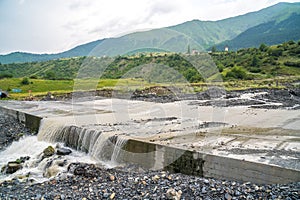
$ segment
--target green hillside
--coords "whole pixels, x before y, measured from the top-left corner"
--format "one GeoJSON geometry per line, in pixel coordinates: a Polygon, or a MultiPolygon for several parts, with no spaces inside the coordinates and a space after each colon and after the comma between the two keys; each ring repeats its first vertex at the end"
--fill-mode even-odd
{"type": "Polygon", "coordinates": [[[232,40],[227,41],[220,44],[216,46],[218,50],[224,49],[224,46],[228,46],[231,50],[235,50],[248,47],[257,47],[263,43],[270,45],[275,44],[279,44],[291,40],[296,40],[294,41],[300,40],[300,14],[296,14],[294,13],[288,18],[284,20],[280,21],[273,21],[262,24],[249,29],[239,35],[232,40]]]}
{"type": "Polygon", "coordinates": [[[0,63],[4,64],[11,63],[36,62],[34,61],[45,61],[57,59],[62,58],[67,58],[84,56],[89,55],[92,49],[93,49],[103,41],[104,40],[96,40],[98,41],[91,42],[86,44],[80,45],[69,50],[61,53],[55,54],[36,54],[20,52],[16,52],[5,55],[0,55],[0,63]]]}
{"type": "MultiPolygon", "coordinates": [[[[12,78],[28,77],[32,79],[68,80],[75,79],[78,75],[79,70],[81,77],[99,78],[100,74],[102,79],[138,78],[158,82],[184,80],[191,82],[196,82],[203,81],[204,77],[196,70],[188,60],[192,60],[197,57],[198,66],[215,66],[209,62],[213,61],[225,80],[234,80],[238,79],[243,80],[269,78],[279,76],[296,76],[300,75],[300,42],[289,41],[280,45],[272,46],[268,46],[263,44],[258,48],[254,48],[242,49],[235,52],[214,52],[210,54],[211,58],[207,54],[193,55],[186,55],[174,53],[152,53],[122,56],[118,56],[113,58],[107,57],[80,57],[47,61],[15,64],[0,64],[0,78],[12,78]]],[[[212,79],[215,74],[210,74],[212,79]]]]}
{"type": "MultiPolygon", "coordinates": [[[[182,53],[187,52],[188,48],[200,51],[205,51],[214,45],[219,44],[225,41],[230,41],[238,36],[242,37],[236,43],[244,42],[242,47],[248,47],[255,46],[255,42],[258,41],[261,43],[274,44],[280,40],[271,39],[268,35],[261,35],[255,34],[258,29],[264,29],[265,25],[269,27],[268,30],[277,30],[279,23],[290,18],[295,13],[300,14],[300,3],[280,3],[273,6],[254,12],[239,16],[217,21],[203,21],[195,20],[187,22],[174,26],[147,31],[133,33],[121,37],[105,39],[81,45],[68,51],[57,54],[45,54],[39,55],[19,52],[6,55],[0,55],[0,62],[3,64],[10,63],[40,61],[78,56],[110,56],[125,55],[134,52],[145,52],[145,50],[158,49],[161,51],[182,53]],[[254,37],[244,39],[252,33],[254,37]],[[257,28],[252,30],[253,26],[257,28]]],[[[279,42],[294,40],[298,39],[293,36],[294,30],[291,30],[289,25],[279,38],[286,39],[279,42]]],[[[300,26],[297,20],[294,24],[296,28],[300,26]]]]}

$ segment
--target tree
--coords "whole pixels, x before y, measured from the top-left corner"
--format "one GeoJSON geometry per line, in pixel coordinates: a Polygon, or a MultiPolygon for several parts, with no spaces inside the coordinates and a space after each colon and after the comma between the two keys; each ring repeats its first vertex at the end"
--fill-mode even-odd
{"type": "Polygon", "coordinates": [[[268,50],[268,46],[263,43],[262,43],[259,48],[261,50],[259,51],[266,52],[268,50]]]}
{"type": "Polygon", "coordinates": [[[48,71],[46,74],[45,78],[47,78],[45,79],[55,80],[56,76],[54,72],[52,71],[48,71]]]}
{"type": "Polygon", "coordinates": [[[259,66],[259,62],[260,62],[259,58],[255,55],[254,55],[251,62],[251,66],[255,67],[259,66]]]}
{"type": "Polygon", "coordinates": [[[188,47],[187,54],[191,54],[190,45],[188,45],[188,47]]]}
{"type": "Polygon", "coordinates": [[[211,50],[212,52],[216,52],[217,51],[216,46],[213,46],[211,50]]]}
{"type": "Polygon", "coordinates": [[[29,85],[30,83],[28,78],[26,77],[24,77],[21,82],[21,84],[25,85],[29,85]]]}

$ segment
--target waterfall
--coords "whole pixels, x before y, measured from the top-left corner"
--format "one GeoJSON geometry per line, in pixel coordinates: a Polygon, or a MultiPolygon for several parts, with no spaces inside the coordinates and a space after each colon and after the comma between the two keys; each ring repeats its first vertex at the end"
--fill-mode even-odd
{"type": "Polygon", "coordinates": [[[13,143],[3,151],[0,152],[0,169],[4,166],[9,162],[14,161],[23,157],[28,157],[29,159],[24,162],[22,169],[19,170],[12,174],[0,173],[0,182],[4,180],[10,180],[17,177],[21,177],[20,181],[25,181],[27,176],[31,181],[36,182],[42,182],[48,180],[48,178],[59,173],[67,172],[67,164],[73,162],[78,162],[95,163],[95,161],[91,159],[91,157],[84,153],[73,150],[72,154],[62,157],[55,155],[51,157],[42,159],[43,150],[49,146],[55,146],[55,144],[43,141],[38,140],[37,136],[27,136],[13,143]],[[61,163],[67,163],[62,166],[61,163]],[[51,171],[53,173],[48,173],[51,171]]]}
{"type": "Polygon", "coordinates": [[[111,157],[111,160],[112,164],[116,164],[118,163],[118,159],[120,155],[120,153],[123,147],[124,147],[128,140],[127,138],[121,136],[120,135],[117,139],[113,153],[111,157]]]}
{"type": "Polygon", "coordinates": [[[61,120],[49,119],[43,119],[41,125],[38,135],[38,139],[43,141],[52,142],[61,142],[68,146],[80,151],[87,153],[96,160],[100,162],[106,162],[115,165],[118,163],[118,158],[120,155],[121,150],[127,142],[126,138],[119,135],[120,133],[116,131],[110,130],[109,131],[99,130],[98,131],[99,127],[95,126],[88,127],[80,127],[76,126],[69,122],[67,123],[61,120]]]}

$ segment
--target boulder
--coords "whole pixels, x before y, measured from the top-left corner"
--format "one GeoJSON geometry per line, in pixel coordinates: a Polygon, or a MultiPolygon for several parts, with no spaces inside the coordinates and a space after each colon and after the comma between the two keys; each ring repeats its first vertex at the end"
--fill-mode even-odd
{"type": "Polygon", "coordinates": [[[14,161],[13,162],[9,162],[6,166],[5,170],[4,170],[6,174],[12,174],[19,170],[20,169],[22,169],[22,164],[14,161]]]}
{"type": "Polygon", "coordinates": [[[55,150],[52,146],[48,146],[45,150],[44,148],[43,155],[44,158],[51,157],[53,154],[54,156],[55,150]]]}
{"type": "Polygon", "coordinates": [[[68,155],[72,153],[73,152],[69,149],[65,148],[58,148],[56,152],[57,155],[68,155]]]}

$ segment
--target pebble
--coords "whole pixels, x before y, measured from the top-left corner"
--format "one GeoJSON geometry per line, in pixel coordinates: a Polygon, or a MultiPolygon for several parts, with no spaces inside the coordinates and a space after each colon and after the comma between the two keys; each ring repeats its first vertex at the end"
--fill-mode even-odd
{"type": "Polygon", "coordinates": [[[110,174],[109,179],[110,181],[114,181],[115,180],[115,176],[111,175],[110,174]]]}

